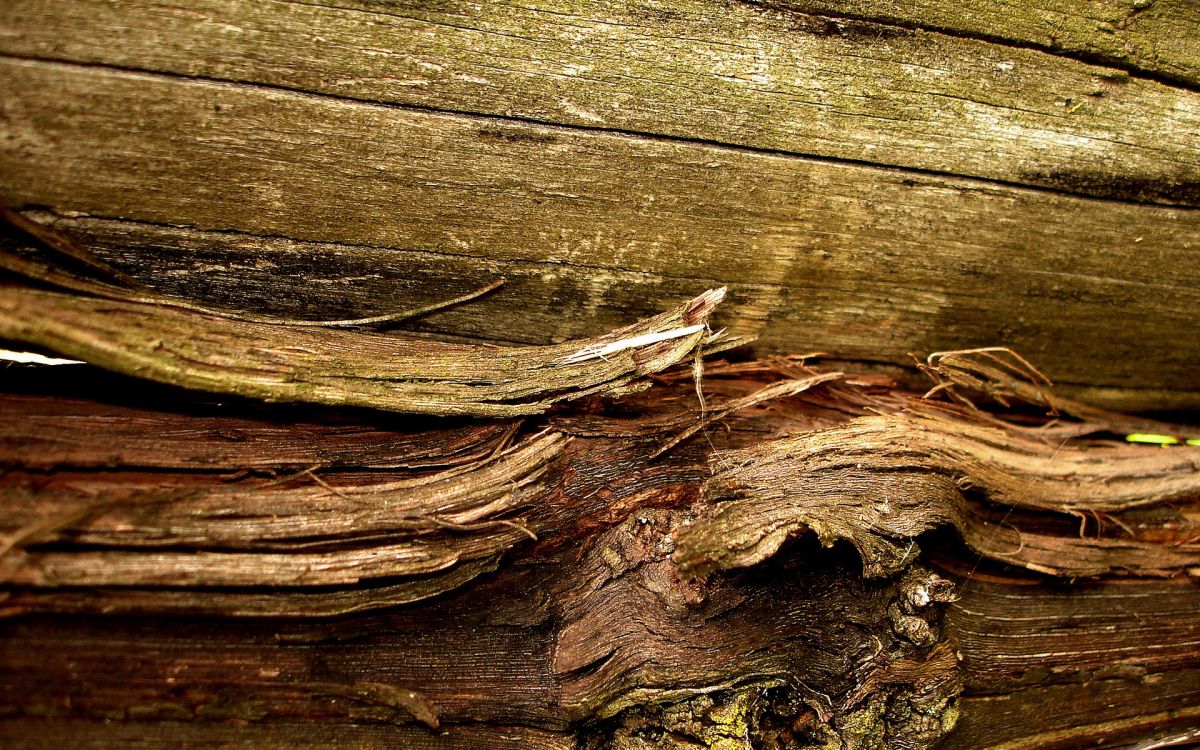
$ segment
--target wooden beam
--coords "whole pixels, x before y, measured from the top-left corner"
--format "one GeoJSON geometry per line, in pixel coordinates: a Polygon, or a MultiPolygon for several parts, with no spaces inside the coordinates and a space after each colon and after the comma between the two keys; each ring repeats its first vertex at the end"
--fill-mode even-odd
{"type": "Polygon", "coordinates": [[[1116,60],[1127,43],[1184,76],[1195,66],[1196,10],[1146,10],[1104,45],[1095,40],[1112,9],[1092,19],[1093,6],[1119,3],[1058,0],[1049,10],[996,5],[973,15],[958,3],[932,2],[882,13],[883,3],[852,4],[863,14],[879,16],[888,23],[828,19],[831,2],[756,3],[709,0],[542,0],[526,3],[364,3],[345,0],[306,3],[202,0],[178,7],[140,0],[36,0],[0,8],[0,53],[247,83],[429,109],[476,113],[694,140],[987,178],[1102,196],[1194,205],[1200,204],[1200,93],[1051,53],[1047,25],[1066,26],[1063,44],[1116,60]],[[919,23],[929,21],[958,35],[897,26],[894,19],[919,23]],[[1127,40],[1149,18],[1161,18],[1146,34],[1127,40]],[[1045,49],[1030,49],[1032,37],[1045,49]]]}
{"type": "Polygon", "coordinates": [[[205,295],[219,286],[221,300],[250,309],[295,307],[297,299],[328,300],[366,276],[354,298],[364,312],[402,307],[371,274],[452,277],[429,291],[444,299],[474,288],[459,276],[510,275],[519,283],[484,302],[462,334],[500,340],[559,340],[618,316],[627,323],[662,300],[682,300],[720,281],[733,287],[723,323],[760,337],[761,351],[825,350],[847,359],[907,364],[909,352],[1008,343],[1040,363],[1053,378],[1106,403],[1138,408],[1196,404],[1200,381],[1200,343],[1193,334],[1200,301],[1200,214],[1186,209],[1134,205],[906,172],[700,144],[407,110],[290,92],[74,65],[9,59],[0,63],[8,136],[0,145],[0,196],[11,202],[128,221],[63,220],[59,226],[128,259],[127,271],[152,284],[171,271],[167,286],[205,295]],[[264,265],[290,254],[298,275],[290,279],[264,265]]]}

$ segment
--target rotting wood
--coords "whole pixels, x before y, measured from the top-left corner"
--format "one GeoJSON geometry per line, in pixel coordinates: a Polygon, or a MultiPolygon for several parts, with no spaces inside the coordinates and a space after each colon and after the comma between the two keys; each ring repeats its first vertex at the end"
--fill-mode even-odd
{"type": "MultiPolygon", "coordinates": [[[[329,725],[276,721],[269,724],[234,721],[207,724],[203,741],[231,750],[258,750],[264,747],[310,748],[327,747],[356,748],[360,750],[395,750],[398,746],[410,750],[479,750],[482,746],[492,750],[578,750],[574,738],[559,733],[520,726],[500,727],[463,724],[434,737],[423,727],[382,723],[350,723],[329,725]]],[[[44,750],[49,741],[74,748],[96,748],[104,750],[125,745],[148,747],[179,747],[196,741],[195,725],[182,721],[93,721],[56,718],[0,721],[0,739],[6,748],[44,750]]]]}
{"type": "MultiPolygon", "coordinates": [[[[948,747],[1053,747],[1101,740],[1104,748],[1188,727],[1187,704],[1200,689],[1200,668],[1191,645],[1200,629],[1196,586],[1185,579],[1103,578],[1070,586],[1008,571],[960,552],[949,538],[924,535],[917,546],[928,559],[893,577],[862,579],[857,551],[825,550],[803,535],[782,554],[751,568],[693,579],[674,557],[713,505],[700,491],[709,454],[854,427],[870,409],[895,415],[926,403],[873,377],[844,376],[765,401],[754,396],[774,369],[795,378],[815,371],[803,360],[713,366],[705,382],[711,414],[742,404],[722,418],[727,426],[655,453],[699,409],[689,371],[681,370],[622,402],[578,401],[522,428],[528,436],[546,427],[576,434],[520,503],[520,522],[542,537],[424,594],[397,594],[396,584],[207,588],[197,578],[172,588],[6,584],[8,621],[0,625],[0,687],[8,710],[0,731],[17,745],[36,726],[62,739],[94,722],[118,720],[95,735],[110,738],[136,726],[152,745],[174,737],[262,744],[309,725],[316,736],[359,736],[362,721],[395,725],[397,741],[433,748],[488,744],[492,735],[529,736],[532,746],[643,749],[655,736],[721,747],[823,747],[832,742],[862,748],[884,736],[895,746],[930,748],[944,736],[948,747]],[[1000,695],[1040,717],[1050,698],[1079,712],[1076,726],[1047,715],[1035,724],[994,720],[1000,695]],[[435,734],[388,697],[415,691],[447,734],[435,734]],[[236,613],[241,619],[118,617],[121,612],[236,613]],[[1124,700],[1113,703],[1112,680],[1122,681],[1124,700]],[[221,722],[246,722],[236,735],[221,722]]],[[[505,460],[555,438],[548,435],[450,472],[394,469],[323,471],[319,482],[300,472],[284,483],[206,472],[147,472],[118,458],[107,471],[37,473],[21,467],[19,450],[0,455],[10,469],[0,480],[9,508],[16,490],[41,499],[43,511],[70,508],[74,492],[101,499],[103,486],[141,489],[145,500],[110,504],[22,541],[27,561],[94,554],[89,570],[105,576],[105,551],[135,550],[155,528],[165,549],[237,545],[237,530],[308,534],[354,548],[370,544],[382,505],[319,531],[316,518],[390,483],[451,503],[455,477],[523,470],[505,460]],[[303,525],[263,526],[262,517],[283,510],[289,502],[303,525]],[[222,541],[207,532],[223,527],[235,535],[222,541]]],[[[1100,447],[1101,441],[1062,449],[1086,454],[1119,451],[1138,469],[1095,463],[1121,498],[1125,475],[1156,468],[1151,508],[1113,509],[1103,538],[1119,540],[1129,532],[1165,553],[1196,533],[1195,448],[1100,447]]],[[[1009,515],[1005,522],[1065,543],[1077,537],[1077,520],[1057,505],[1009,515]]],[[[220,417],[177,406],[171,413],[181,428],[164,436],[167,455],[185,451],[191,419],[207,425],[220,417]]],[[[79,434],[75,455],[92,455],[128,427],[109,421],[79,434]]],[[[110,385],[75,395],[83,413],[103,412],[110,385]]],[[[425,538],[443,547],[480,533],[428,527],[425,538]]],[[[26,393],[24,412],[62,413],[64,405],[26,393]]],[[[898,455],[894,449],[864,450],[850,442],[843,462],[898,455]]],[[[986,429],[1026,447],[1030,425],[1007,432],[986,421],[986,429]]],[[[982,429],[958,413],[946,429],[982,429]]],[[[1093,440],[1105,426],[1087,419],[1093,440]]]]}
{"type": "Polygon", "coordinates": [[[272,420],[271,410],[262,410],[252,418],[206,413],[200,405],[181,406],[186,419],[164,407],[172,401],[170,392],[155,392],[156,410],[133,404],[109,404],[71,397],[58,390],[53,401],[34,394],[0,394],[0,461],[33,469],[99,469],[116,466],[147,468],[227,471],[236,466],[239,471],[288,472],[312,468],[435,468],[469,463],[489,456],[514,424],[503,420],[454,426],[431,422],[426,430],[399,433],[388,427],[389,420],[358,415],[360,421],[319,413],[301,414],[290,411],[288,421],[272,420]],[[96,432],[108,436],[103,443],[81,439],[79,433],[96,432]]]}
{"type": "Polygon", "coordinates": [[[1126,571],[1147,575],[1172,575],[1200,560],[1200,544],[1165,546],[1133,540],[1062,539],[1023,531],[1014,523],[995,522],[966,496],[971,492],[992,506],[1073,514],[1110,513],[1200,496],[1200,451],[1153,455],[1133,446],[1074,447],[952,412],[933,412],[861,418],[846,425],[714,456],[718,469],[705,491],[714,502],[712,515],[679,536],[679,557],[686,568],[700,571],[754,564],[776,552],[786,538],[801,529],[813,529],[825,544],[848,540],[861,552],[866,576],[890,575],[905,568],[920,552],[912,540],[924,531],[946,524],[958,527],[969,547],[987,557],[1061,576],[1089,576],[1126,571]]]}
{"type": "MultiPolygon", "coordinates": [[[[210,0],[178,8],[135,1],[41,0],[10,5],[0,17],[0,53],[270,86],[354,99],[705,141],[1038,185],[1099,196],[1197,204],[1200,164],[1196,161],[1199,93],[1003,41],[1003,31],[987,41],[863,21],[846,21],[806,13],[807,8],[829,12],[828,4],[723,2],[715,0],[640,1],[552,0],[524,3],[374,3],[349,1],[252,3],[210,0]]],[[[1100,23],[1118,3],[1059,2],[1059,8],[981,11],[978,23],[995,30],[997,15],[1011,20],[1018,36],[1036,34],[1037,16],[1061,18],[1068,44],[1088,46],[1080,27],[1100,23]]],[[[1197,15],[1177,2],[1146,10],[1156,22],[1154,56],[1162,65],[1193,66],[1197,15]]],[[[906,12],[910,20],[972,27],[971,12],[953,5],[959,23],[947,20],[949,3],[925,3],[906,12]]],[[[1110,58],[1136,31],[1113,29],[1105,58],[1110,58]]],[[[1143,22],[1125,2],[1134,29],[1143,22]]],[[[892,18],[906,13],[890,4],[892,18]]]]}
{"type": "Polygon", "coordinates": [[[236,485],[165,490],[162,478],[149,487],[125,480],[108,487],[94,480],[75,490],[69,480],[55,492],[49,513],[41,494],[19,490],[4,497],[9,540],[0,553],[0,578],[23,585],[208,586],[267,586],[284,582],[293,586],[346,585],[368,580],[443,573],[463,562],[493,557],[536,533],[512,517],[540,495],[537,483],[551,468],[565,441],[561,434],[538,435],[490,459],[416,479],[335,487],[317,478],[301,489],[236,485]],[[81,523],[84,528],[70,536],[85,549],[62,556],[52,552],[30,558],[10,547],[30,545],[81,523]]]}
{"type": "MultiPolygon", "coordinates": [[[[80,241],[62,262],[133,278],[130,289],[79,279],[6,241],[6,269],[82,296],[3,286],[0,299],[26,308],[26,334],[102,325],[130,353],[157,352],[128,314],[175,320],[177,340],[279,317],[365,319],[452,299],[506,277],[497,296],[419,321],[422,332],[538,344],[582,337],[554,365],[619,369],[594,395],[553,390],[495,424],[277,404],[134,383],[84,366],[32,370],[36,386],[0,370],[0,402],[21,408],[0,426],[0,675],[0,745],[131,742],[144,745],[354,743],[417,747],[678,748],[1147,748],[1188,741],[1199,722],[1198,449],[1114,444],[1126,430],[1194,437],[1195,426],[1111,413],[1059,395],[1035,367],[981,343],[1015,343],[1058,380],[1115,405],[1198,405],[1195,147],[1197,91],[1186,79],[1189,10],[1138,2],[1098,48],[1078,17],[1063,20],[1066,49],[1032,36],[1024,2],[1005,21],[990,13],[893,18],[870,0],[812,15],[817,2],[534,0],[520,4],[200,1],[183,10],[152,3],[32,0],[0,11],[0,197],[26,209],[16,220],[43,237],[59,228],[80,241]],[[730,282],[734,332],[764,334],[764,352],[831,350],[844,359],[906,364],[909,350],[939,351],[916,366],[935,380],[924,398],[878,374],[819,371],[811,354],[702,365],[702,322],[589,338],[730,282]],[[50,428],[41,452],[23,444],[21,415],[50,428]],[[644,345],[677,370],[637,370],[644,345]],[[311,426],[312,444],[271,463],[311,426]],[[104,321],[82,313],[114,307],[127,314],[104,321]]],[[[422,338],[305,331],[313,342],[403,341],[448,350],[422,338]]],[[[257,329],[265,349],[296,337],[295,325],[257,329]]],[[[1108,19],[1110,0],[1069,6],[1108,19]]],[[[440,405],[460,413],[464,392],[450,390],[440,405]]]]}
{"type": "Polygon", "coordinates": [[[1200,628],[1194,618],[1197,590],[1194,579],[1079,581],[1068,587],[1049,586],[1040,578],[986,565],[975,566],[941,555],[933,567],[942,575],[961,582],[957,589],[961,599],[947,608],[945,626],[954,636],[961,657],[965,686],[961,723],[941,745],[948,750],[985,748],[1060,749],[1088,746],[1139,747],[1193,730],[1200,719],[1195,707],[1200,704],[1200,628]],[[1145,652],[1129,646],[1134,642],[1154,645],[1145,652]]]}
{"type": "MultiPolygon", "coordinates": [[[[479,306],[464,306],[421,323],[425,329],[511,342],[559,340],[621,323],[620,309],[642,314],[713,285],[712,278],[732,285],[727,320],[739,332],[760,335],[760,351],[827,350],[849,359],[905,364],[909,351],[965,348],[1002,340],[1036,358],[1059,383],[1084,387],[1093,400],[1126,407],[1195,405],[1200,358],[1192,331],[1200,290],[1193,257],[1200,238],[1196,212],[1093,201],[955,180],[723,150],[697,144],[665,144],[594,133],[558,132],[532,125],[503,125],[515,140],[480,139],[478,124],[464,118],[407,113],[348,102],[334,107],[296,95],[71,70],[70,93],[50,107],[40,96],[9,97],[9,105],[40,111],[35,129],[58,144],[50,151],[7,151],[5,198],[77,211],[236,232],[187,230],[137,222],[62,218],[57,225],[140,281],[245,310],[299,312],[297,300],[311,301],[323,317],[353,317],[396,310],[398,292],[414,295],[412,305],[454,297],[503,275],[510,282],[479,306]],[[266,111],[302,123],[284,145],[262,128],[266,111]],[[204,132],[219,123],[221,142],[179,140],[175,132],[204,132]],[[112,112],[144,111],[132,131],[112,112]],[[268,199],[272,184],[289,184],[287,200],[268,199]],[[548,159],[544,142],[523,135],[558,138],[548,159]],[[326,140],[321,129],[335,128],[349,137],[326,140]],[[102,132],[105,150],[89,145],[102,132]],[[388,175],[368,166],[386,161],[388,175]]],[[[17,68],[31,77],[28,90],[67,87],[39,65],[17,68]]]]}

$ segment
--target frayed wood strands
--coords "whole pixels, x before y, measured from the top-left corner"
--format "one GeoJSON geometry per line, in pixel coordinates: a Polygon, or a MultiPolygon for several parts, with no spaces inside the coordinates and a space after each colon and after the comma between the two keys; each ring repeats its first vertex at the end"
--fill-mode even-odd
{"type": "Polygon", "coordinates": [[[9,510],[4,554],[0,556],[0,579],[11,585],[39,587],[81,585],[126,586],[342,586],[368,580],[443,573],[466,561],[488,559],[534,535],[511,514],[534,501],[544,490],[542,479],[569,439],[557,432],[532,437],[492,459],[418,478],[337,487],[318,479],[298,488],[233,485],[172,490],[93,483],[72,495],[68,487],[44,491],[19,487],[5,488],[4,503],[9,510]],[[30,545],[61,540],[77,545],[69,550],[25,550],[30,545]]]}
{"type": "Polygon", "coordinates": [[[1081,434],[1102,430],[1122,433],[1187,431],[1200,433],[1200,427],[1169,423],[1138,415],[1123,414],[1067,398],[1054,391],[1051,380],[1024,357],[1007,347],[983,347],[972,349],[938,352],[929,355],[924,362],[916,360],[917,367],[935,383],[925,397],[943,393],[952,400],[973,410],[980,411],[976,401],[997,403],[1006,408],[1021,403],[1047,409],[1051,415],[1069,415],[1081,421],[1075,431],[1081,434]]]}
{"type": "MultiPolygon", "coordinates": [[[[844,375],[840,372],[821,374],[798,380],[788,380],[768,385],[748,396],[732,400],[717,407],[709,413],[701,400],[703,416],[668,441],[653,454],[652,458],[659,457],[715,422],[720,420],[735,412],[775,399],[792,396],[824,383],[840,380],[844,375]]],[[[698,393],[700,393],[699,379],[696,375],[698,393]]]]}
{"type": "Polygon", "coordinates": [[[684,360],[705,337],[702,324],[724,296],[724,289],[711,290],[671,311],[594,339],[537,347],[499,347],[442,343],[419,338],[336,330],[313,330],[229,319],[154,304],[85,298],[50,291],[5,287],[0,292],[0,338],[24,342],[121,373],[180,386],[265,400],[365,407],[398,412],[499,417],[540,413],[556,402],[588,395],[620,393],[640,377],[684,360]],[[646,344],[627,345],[644,337],[682,330],[691,332],[646,344]],[[578,359],[583,352],[602,352],[609,346],[609,355],[578,359]]]}
{"type": "Polygon", "coordinates": [[[504,554],[497,554],[480,559],[463,561],[448,570],[427,576],[405,576],[386,583],[372,585],[364,581],[349,587],[286,587],[280,586],[236,589],[204,588],[189,585],[178,587],[69,587],[63,586],[9,588],[0,604],[0,617],[10,617],[33,612],[91,613],[152,613],[244,617],[281,617],[326,618],[403,606],[434,597],[459,588],[499,568],[504,554]]]}
{"type": "MultiPolygon", "coordinates": [[[[61,233],[34,220],[0,202],[0,220],[29,237],[37,241],[41,246],[94,272],[119,282],[128,288],[139,288],[137,282],[103,262],[92,253],[61,233]]],[[[40,274],[48,276],[53,273],[50,269],[31,262],[21,263],[21,259],[6,251],[0,254],[0,267],[35,277],[40,274]]],[[[106,285],[96,282],[96,288],[101,288],[106,285]]],[[[68,279],[71,275],[63,273],[63,278],[68,279]]]]}
{"type": "MultiPolygon", "coordinates": [[[[316,407],[299,414],[290,408],[284,420],[270,405],[241,410],[237,415],[214,409],[201,397],[175,402],[171,410],[140,405],[108,403],[93,397],[44,397],[33,394],[0,394],[0,465],[30,469],[176,469],[220,472],[233,478],[251,472],[286,475],[300,470],[333,468],[416,469],[454,466],[478,461],[496,452],[519,421],[493,420],[451,425],[432,418],[424,425],[408,423],[404,432],[388,427],[391,415],[379,415],[365,425],[316,407]]],[[[144,387],[129,396],[124,400],[144,399],[144,387]]]]}
{"type": "Polygon", "coordinates": [[[1072,539],[1020,532],[1015,525],[989,522],[988,508],[995,507],[1061,514],[1112,513],[1200,497],[1200,452],[1194,450],[1156,451],[1115,443],[1075,447],[1040,440],[996,420],[985,421],[965,410],[948,407],[856,419],[842,426],[714,455],[719,471],[706,485],[705,494],[713,504],[710,514],[679,535],[677,559],[693,572],[752,565],[775,553],[789,536],[810,528],[827,544],[846,539],[859,548],[867,575],[880,576],[905,568],[919,552],[915,537],[944,524],[957,527],[967,544],[980,554],[1050,574],[1072,577],[1132,571],[1144,575],[1172,575],[1200,560],[1200,544],[1159,545],[1137,540],[1072,539]]]}

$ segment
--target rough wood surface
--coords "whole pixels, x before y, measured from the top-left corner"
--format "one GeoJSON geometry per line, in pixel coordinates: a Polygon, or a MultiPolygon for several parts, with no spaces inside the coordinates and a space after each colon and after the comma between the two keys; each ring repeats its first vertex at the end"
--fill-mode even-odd
{"type": "Polygon", "coordinates": [[[713,308],[724,296],[724,289],[709,291],[670,311],[601,336],[541,347],[503,347],[436,342],[420,338],[359,331],[323,330],[302,326],[240,320],[148,301],[87,298],[64,293],[5,286],[0,289],[0,338],[46,348],[64,355],[118,372],[174,385],[274,402],[291,401],[431,415],[508,417],[540,413],[561,400],[596,394],[616,394],[637,386],[635,381],[686,359],[709,337],[704,325],[713,308]]]}
{"type": "Polygon", "coordinates": [[[1200,49],[1194,42],[1200,32],[1200,7],[1190,0],[1013,0],[985,3],[962,3],[949,0],[852,0],[836,2],[829,0],[760,0],[763,6],[791,9],[849,20],[864,20],[991,41],[998,44],[1033,48],[1044,52],[1114,66],[1142,76],[1162,79],[1193,90],[1200,84],[1200,49]]]}
{"type": "Polygon", "coordinates": [[[943,0],[524,0],[514,3],[323,0],[283,1],[34,0],[0,5],[0,200],[21,209],[16,231],[0,236],[6,279],[0,290],[0,336],[215,394],[149,386],[82,366],[0,372],[0,741],[7,746],[322,745],[600,750],[1155,748],[1197,737],[1200,693],[1200,448],[1120,445],[1126,431],[1200,438],[1194,426],[1114,413],[1063,397],[1025,360],[974,346],[1015,345],[1076,396],[1142,409],[1200,406],[1200,157],[1197,9],[1185,0],[1023,0],[966,7],[943,0]],[[595,339],[721,285],[732,292],[720,324],[759,337],[759,353],[829,350],[845,368],[818,372],[808,355],[700,364],[708,301],[595,339]],[[361,319],[455,298],[504,278],[494,295],[423,317],[401,336],[269,325],[255,316],[361,319]],[[247,402],[243,397],[505,418],[489,423],[247,402]],[[860,366],[934,378],[927,396],[860,366]],[[79,243],[48,267],[56,240],[42,225],[79,243]],[[969,348],[914,363],[908,353],[969,348]],[[498,350],[479,341],[552,346],[498,350]]]}
{"type": "MultiPolygon", "coordinates": [[[[1049,186],[1102,195],[1196,204],[1199,94],[1033,49],[882,24],[847,22],[806,14],[805,5],[681,0],[630,3],[601,0],[545,0],[530,3],[308,2],[251,3],[210,0],[181,8],[151,2],[41,1],[10,6],[0,21],[0,51],[19,56],[56,59],[317,92],[332,96],[684,138],[1049,186]]],[[[1196,11],[1157,12],[1182,24],[1157,34],[1176,41],[1182,64],[1194,63],[1189,41],[1195,31],[1196,11]]],[[[1166,46],[1155,53],[1169,61],[1176,49],[1166,46]]],[[[909,19],[921,20],[924,9],[913,8],[909,19]]]]}
{"type": "Polygon", "coordinates": [[[715,502],[711,518],[702,519],[678,537],[679,554],[686,567],[702,570],[746,566],[771,556],[797,528],[812,528],[826,544],[849,540],[862,554],[865,575],[876,576],[898,572],[919,552],[911,539],[931,528],[951,523],[959,529],[967,545],[982,555],[1049,574],[1084,577],[1128,571],[1146,575],[1171,575],[1200,559],[1200,545],[1185,542],[1169,547],[1134,539],[1073,541],[1022,530],[1012,511],[1027,509],[1075,514],[1116,512],[1200,496],[1200,452],[1147,454],[1136,446],[1076,447],[966,416],[933,412],[862,418],[839,428],[815,432],[715,456],[718,468],[705,490],[715,502]],[[980,502],[1008,509],[1006,525],[976,506],[980,502]]]}
{"type": "Polygon", "coordinates": [[[697,0],[496,4],[225,2],[211,0],[184,8],[153,3],[40,0],[0,8],[0,197],[16,205],[46,204],[67,231],[93,243],[143,282],[239,308],[356,315],[396,309],[396,296],[448,297],[501,273],[515,283],[487,303],[429,318],[423,329],[484,339],[541,343],[594,333],[721,282],[733,288],[726,322],[761,335],[760,352],[823,349],[850,360],[907,365],[907,352],[1006,343],[1038,358],[1055,380],[1097,401],[1128,407],[1196,406],[1200,355],[1190,334],[1200,296],[1194,261],[1200,235],[1195,214],[1200,95],[1189,77],[1195,10],[1186,3],[1131,4],[1127,18],[1109,1],[966,9],[938,2],[894,6],[863,2],[839,11],[819,2],[750,3],[697,0]],[[1046,41],[1045,24],[1062,29],[1061,41],[1046,41]]]}
{"type": "MultiPolygon", "coordinates": [[[[0,500],[6,510],[3,620],[0,624],[0,732],[6,746],[27,747],[35,730],[43,746],[137,743],[144,747],[223,742],[235,747],[322,742],[438,748],[525,746],[582,750],[715,747],[1116,748],[1190,729],[1200,688],[1200,595],[1193,579],[1105,575],[1082,583],[1000,567],[965,551],[945,529],[910,546],[923,560],[894,575],[864,579],[860,553],[847,545],[825,550],[805,533],[759,565],[695,579],[680,564],[680,545],[720,507],[700,489],[710,470],[726,465],[731,447],[776,446],[873,422],[867,410],[896,414],[921,402],[877,377],[843,376],[792,389],[779,376],[808,372],[802,359],[712,365],[705,383],[711,410],[741,404],[716,426],[657,455],[699,417],[689,371],[670,373],[652,390],[615,402],[582,403],[523,426],[513,448],[452,468],[329,466],[275,478],[236,474],[241,453],[220,458],[196,431],[304,432],[304,423],[279,427],[281,405],[262,412],[213,405],[206,396],[150,390],[172,408],[160,414],[126,381],[4,372],[5,401],[45,428],[46,454],[61,445],[76,470],[38,471],[55,461],[25,462],[21,419],[0,419],[0,500]],[[518,521],[541,538],[508,545],[505,559],[432,587],[422,575],[402,594],[395,576],[379,586],[325,578],[342,568],[369,576],[381,546],[425,541],[431,551],[494,538],[507,529],[432,524],[428,512],[471,513],[518,521]],[[248,574],[263,575],[268,556],[305,561],[314,545],[328,547],[331,564],[271,585],[231,590],[204,579],[207,555],[242,548],[248,574]],[[122,555],[150,544],[142,564],[161,570],[155,554],[174,554],[190,573],[165,588],[118,578],[122,555]],[[140,449],[95,459],[138,424],[162,438],[164,458],[150,471],[140,449]],[[540,475],[519,488],[503,478],[532,466],[540,475]],[[556,450],[550,461],[517,460],[524,452],[556,450]],[[136,423],[94,419],[97,414],[141,415],[136,423]],[[67,413],[77,413],[90,429],[72,429],[67,413]],[[81,578],[53,577],[78,562],[81,578]],[[764,382],[774,400],[755,402],[764,382]]],[[[1045,423],[1046,446],[1077,441],[1029,468],[1047,488],[1076,486],[1079,502],[1039,502],[1003,515],[998,525],[1038,532],[1062,545],[1079,537],[1078,519],[1066,512],[1094,502],[1087,471],[1109,473],[1097,486],[1114,496],[1145,491],[1146,508],[1111,507],[1088,523],[1088,535],[1179,551],[1200,525],[1194,481],[1196,448],[1107,447],[1101,417],[1045,423]],[[1129,465],[1080,462],[1117,450],[1129,465]]],[[[912,462],[928,439],[899,433],[892,447],[843,441],[841,457],[830,442],[827,464],[912,462]]],[[[909,475],[961,470],[978,478],[978,446],[970,439],[942,466],[906,464],[909,475]]],[[[425,425],[392,424],[395,441],[438,440],[425,425]]],[[[848,514],[814,509],[808,526],[817,529],[848,514]]],[[[860,481],[834,472],[826,482],[853,493],[860,481]]],[[[996,431],[1018,453],[1030,448],[1025,437],[996,431]]],[[[820,481],[821,467],[799,467],[796,481],[820,481]]],[[[373,444],[383,426],[367,419],[362,435],[373,444]]],[[[1008,504],[1028,499],[1003,492],[990,500],[1008,504]]],[[[450,425],[444,437],[453,443],[465,428],[450,425]]],[[[910,522],[897,538],[921,531],[910,522]]],[[[895,515],[918,516],[896,503],[895,515]]]]}
{"type": "Polygon", "coordinates": [[[960,726],[941,743],[945,749],[991,748],[1055,750],[1084,747],[1152,747],[1152,741],[1186,734],[1200,723],[1200,662],[1197,647],[1200,637],[1195,619],[1197,588],[1194,580],[1080,582],[1070,587],[1058,587],[1007,571],[963,568],[962,561],[948,561],[948,568],[937,568],[945,577],[970,576],[958,590],[962,598],[947,609],[946,627],[954,636],[962,659],[966,689],[960,726]],[[1132,641],[1157,645],[1144,653],[1128,647],[1132,641]]]}
{"type": "MultiPolygon", "coordinates": [[[[313,467],[406,468],[434,468],[473,462],[489,456],[513,424],[499,421],[453,427],[433,421],[428,430],[397,434],[387,426],[397,418],[358,416],[357,420],[331,414],[288,412],[286,420],[266,409],[255,419],[213,414],[219,403],[180,405],[182,412],[170,412],[171,392],[150,390],[160,408],[150,410],[143,405],[107,404],[67,396],[71,385],[62,382],[52,401],[36,394],[2,394],[0,398],[0,461],[38,470],[75,468],[92,469],[116,466],[169,469],[206,469],[224,471],[235,465],[247,471],[301,470],[313,467]],[[87,436],[102,433],[107,439],[99,442],[87,436]]],[[[404,420],[414,427],[411,417],[404,420]]]]}
{"type": "MultiPolygon", "coordinates": [[[[492,316],[486,299],[463,333],[484,338],[560,339],[580,328],[593,332],[631,299],[622,322],[646,307],[646,294],[684,298],[720,279],[732,285],[731,309],[723,322],[760,336],[764,351],[821,348],[847,358],[906,364],[909,353],[1007,342],[1038,358],[1056,381],[1090,387],[1098,400],[1142,406],[1195,403],[1199,355],[1191,332],[1200,295],[1193,257],[1200,239],[1200,214],[1185,210],[1121,204],[785,157],[519,124],[486,124],[461,116],[432,115],[282,93],[45,64],[4,62],[5,82],[23,81],[4,102],[20,135],[4,154],[6,197],[94,214],[138,218],[144,223],[65,222],[123,245],[130,272],[151,284],[182,261],[191,270],[166,282],[177,289],[194,282],[193,295],[221,285],[220,296],[250,309],[330,298],[360,278],[417,266],[478,277],[491,269],[522,282],[492,316]],[[289,252],[305,260],[304,293],[269,265],[289,252]],[[198,234],[149,226],[143,222],[182,223],[222,232],[198,234]],[[209,246],[202,260],[162,249],[209,246]],[[324,246],[241,235],[292,236],[324,246]],[[118,113],[139,111],[136,125],[118,113]]],[[[436,290],[444,298],[472,287],[455,278],[436,290]]],[[[411,306],[375,297],[368,311],[411,306]]],[[[378,284],[359,294],[383,293],[388,285],[378,284]]]]}

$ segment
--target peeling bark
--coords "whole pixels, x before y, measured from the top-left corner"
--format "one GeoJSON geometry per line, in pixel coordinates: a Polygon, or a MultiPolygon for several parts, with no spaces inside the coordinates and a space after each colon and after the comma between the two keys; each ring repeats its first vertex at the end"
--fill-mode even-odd
{"type": "Polygon", "coordinates": [[[891,575],[907,567],[920,552],[913,540],[925,531],[950,524],[958,528],[968,546],[984,556],[1053,575],[1089,576],[1126,571],[1147,575],[1173,575],[1200,560],[1200,544],[1183,543],[1167,547],[1137,539],[1071,539],[1022,530],[1010,511],[1025,510],[1075,515],[1116,513],[1200,496],[1200,450],[1149,452],[1142,448],[1109,444],[1074,446],[1037,437],[1035,432],[947,408],[857,419],[843,426],[713,456],[716,469],[704,492],[714,505],[710,515],[681,536],[679,557],[686,568],[697,571],[752,565],[775,553],[787,537],[805,528],[814,530],[825,544],[847,539],[862,553],[865,575],[891,575]]]}

